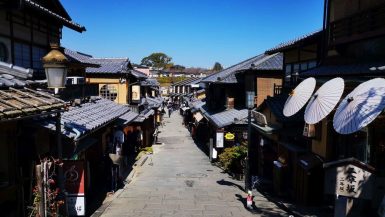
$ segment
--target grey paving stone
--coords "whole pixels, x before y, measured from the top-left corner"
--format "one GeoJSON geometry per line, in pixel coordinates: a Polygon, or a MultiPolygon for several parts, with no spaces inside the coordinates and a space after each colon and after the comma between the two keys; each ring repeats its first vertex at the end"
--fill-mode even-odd
{"type": "Polygon", "coordinates": [[[245,184],[241,181],[233,180],[219,168],[212,166],[207,157],[194,143],[190,136],[188,131],[181,125],[182,119],[175,111],[170,118],[166,117],[167,125],[160,129],[159,139],[166,143],[158,147],[154,147],[156,154],[150,156],[143,166],[137,169],[133,180],[127,184],[120,195],[114,199],[102,215],[103,217],[118,216],[133,216],[138,217],[142,216],[161,217],[214,217],[275,216],[280,215],[284,216],[285,212],[269,201],[261,195],[255,195],[256,206],[260,207],[261,213],[254,214],[245,209],[243,202],[239,201],[239,197],[245,198],[246,194],[239,188],[245,184]]]}

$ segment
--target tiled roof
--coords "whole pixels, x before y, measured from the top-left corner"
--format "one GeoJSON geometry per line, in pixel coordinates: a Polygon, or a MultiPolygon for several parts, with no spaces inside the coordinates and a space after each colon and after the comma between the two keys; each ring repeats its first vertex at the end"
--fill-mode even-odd
{"type": "Polygon", "coordinates": [[[143,111],[139,114],[140,115],[136,117],[134,121],[135,122],[139,123],[142,122],[148,118],[149,116],[154,114],[155,113],[153,109],[147,109],[143,111]]]}
{"type": "Polygon", "coordinates": [[[158,81],[155,79],[148,79],[150,78],[147,79],[143,81],[141,81],[141,86],[158,86],[160,85],[158,81]]]}
{"type": "Polygon", "coordinates": [[[270,54],[284,51],[285,50],[292,47],[293,46],[298,43],[300,43],[306,40],[321,36],[322,32],[322,29],[304,35],[289,41],[281,43],[275,47],[272,48],[266,51],[266,53],[270,54]]]}
{"type": "Polygon", "coordinates": [[[37,3],[33,0],[23,0],[25,6],[29,7],[43,13],[56,19],[63,23],[63,25],[67,26],[67,27],[79,32],[81,32],[86,31],[85,27],[78,24],[74,22],[68,17],[66,18],[48,9],[37,3]]]}
{"type": "Polygon", "coordinates": [[[202,79],[202,82],[206,82],[227,83],[238,83],[235,74],[240,71],[251,69],[258,70],[281,70],[283,63],[282,54],[278,53],[270,55],[265,54],[261,54],[241,62],[216,73],[210,75],[202,79]]]}
{"type": "Polygon", "coordinates": [[[64,108],[64,102],[61,100],[41,91],[37,91],[25,88],[26,89],[16,89],[10,88],[7,90],[0,90],[0,121],[21,118],[29,116],[47,114],[47,112],[55,111],[59,111],[64,108]]]}
{"type": "Polygon", "coordinates": [[[157,98],[147,97],[146,96],[145,101],[146,99],[149,105],[149,107],[156,108],[160,107],[162,105],[163,99],[159,97],[157,98]]]}
{"type": "Polygon", "coordinates": [[[111,74],[120,73],[128,73],[129,69],[128,70],[129,62],[128,58],[92,58],[93,62],[100,65],[101,66],[97,68],[91,67],[87,67],[86,69],[86,73],[113,73],[111,74]]]}
{"type": "Polygon", "coordinates": [[[196,100],[194,101],[189,101],[188,104],[192,112],[199,111],[201,107],[205,105],[207,103],[202,101],[203,100],[196,100]]]}
{"type": "Polygon", "coordinates": [[[284,106],[287,99],[288,98],[288,94],[282,94],[272,97],[268,96],[261,106],[265,105],[270,108],[271,111],[275,116],[278,122],[300,122],[304,120],[304,108],[294,115],[290,117],[288,117],[284,116],[283,111],[284,106]]]}
{"type": "Polygon", "coordinates": [[[195,80],[197,78],[186,78],[186,79],[179,81],[171,85],[172,86],[180,86],[191,81],[195,80]]]}
{"type": "MultiPolygon", "coordinates": [[[[127,106],[121,105],[109,100],[97,97],[93,99],[89,102],[76,106],[70,107],[69,110],[62,113],[61,123],[62,125],[62,134],[66,136],[75,140],[90,132],[108,124],[128,112],[129,112],[129,108],[127,106]]],[[[52,130],[56,130],[55,121],[54,119],[50,119],[41,121],[41,125],[52,130]]]]}
{"type": "Polygon", "coordinates": [[[317,67],[306,71],[302,73],[300,73],[300,77],[308,77],[312,76],[316,77],[321,76],[331,76],[335,77],[340,76],[350,76],[365,75],[384,76],[385,70],[385,62],[378,62],[376,63],[358,63],[346,65],[326,65],[317,67]]]}
{"type": "Polygon", "coordinates": [[[148,76],[144,73],[140,71],[133,69],[130,70],[131,75],[132,75],[137,78],[148,78],[148,76]]]}
{"type": "Polygon", "coordinates": [[[134,121],[139,115],[138,113],[131,111],[128,112],[118,118],[117,121],[120,125],[126,125],[134,121]]]}
{"type": "Polygon", "coordinates": [[[218,128],[226,127],[227,126],[238,123],[240,121],[247,118],[248,116],[248,110],[246,109],[239,110],[235,109],[231,109],[220,112],[214,113],[208,111],[206,106],[202,106],[200,109],[205,117],[209,120],[218,128]]]}
{"type": "Polygon", "coordinates": [[[137,78],[147,78],[147,75],[139,71],[130,68],[130,62],[128,58],[94,58],[93,56],[65,48],[64,52],[67,57],[68,58],[73,61],[77,61],[83,64],[89,64],[90,66],[86,68],[86,73],[109,73],[113,74],[118,73],[129,73],[137,78]]]}
{"type": "Polygon", "coordinates": [[[33,81],[27,79],[32,77],[33,71],[32,69],[26,69],[22,67],[17,66],[3,62],[0,61],[0,87],[23,87],[30,83],[33,83],[33,81]]]}
{"type": "Polygon", "coordinates": [[[75,51],[71,50],[67,48],[64,48],[64,53],[69,60],[71,62],[78,62],[84,64],[89,64],[97,66],[99,66],[99,64],[97,64],[91,59],[94,58],[90,55],[75,51]]]}

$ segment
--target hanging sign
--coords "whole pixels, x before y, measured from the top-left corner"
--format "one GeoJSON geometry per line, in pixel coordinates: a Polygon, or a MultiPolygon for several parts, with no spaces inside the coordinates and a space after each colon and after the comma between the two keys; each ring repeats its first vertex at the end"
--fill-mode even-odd
{"type": "Polygon", "coordinates": [[[222,131],[217,131],[216,136],[216,147],[219,148],[223,148],[224,146],[224,132],[222,131]]]}
{"type": "Polygon", "coordinates": [[[64,182],[65,187],[67,194],[68,192],[67,200],[69,215],[74,216],[85,216],[85,180],[84,161],[75,161],[67,160],[63,162],[63,168],[65,181],[64,182]]]}
{"type": "Polygon", "coordinates": [[[228,141],[234,141],[235,135],[233,133],[229,132],[228,131],[225,135],[225,139],[228,141]]]}
{"type": "Polygon", "coordinates": [[[132,88],[132,94],[131,92],[132,100],[135,101],[140,101],[140,86],[138,85],[133,85],[132,88]]]}
{"type": "MultiPolygon", "coordinates": [[[[334,166],[328,166],[325,171],[325,192],[330,194],[334,194],[348,197],[353,198],[370,199],[372,196],[373,177],[371,172],[365,169],[355,165],[349,164],[342,165],[339,163],[334,166]]],[[[328,164],[333,164],[332,162],[328,164]]]]}

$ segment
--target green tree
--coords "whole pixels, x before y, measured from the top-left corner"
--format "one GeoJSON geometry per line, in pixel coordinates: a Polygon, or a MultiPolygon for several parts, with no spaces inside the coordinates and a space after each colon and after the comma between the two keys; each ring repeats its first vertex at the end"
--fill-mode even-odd
{"type": "Polygon", "coordinates": [[[170,67],[174,64],[171,63],[172,58],[163,53],[159,53],[153,53],[150,55],[146,57],[145,57],[141,60],[141,64],[144,65],[151,67],[157,68],[158,69],[162,69],[170,67]]]}
{"type": "Polygon", "coordinates": [[[222,65],[218,62],[215,62],[215,63],[212,70],[213,71],[215,72],[223,70],[223,69],[222,65]]]}

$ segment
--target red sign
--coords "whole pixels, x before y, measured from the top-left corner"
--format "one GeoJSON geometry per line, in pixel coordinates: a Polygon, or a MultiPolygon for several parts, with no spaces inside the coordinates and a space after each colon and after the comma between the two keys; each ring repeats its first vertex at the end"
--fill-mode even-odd
{"type": "Polygon", "coordinates": [[[65,188],[69,196],[70,195],[76,195],[78,196],[83,195],[84,197],[85,191],[85,178],[84,161],[76,161],[66,160],[63,165],[63,169],[65,182],[65,188]]]}

